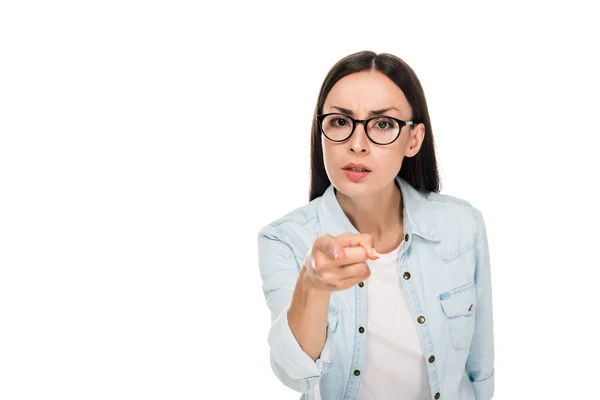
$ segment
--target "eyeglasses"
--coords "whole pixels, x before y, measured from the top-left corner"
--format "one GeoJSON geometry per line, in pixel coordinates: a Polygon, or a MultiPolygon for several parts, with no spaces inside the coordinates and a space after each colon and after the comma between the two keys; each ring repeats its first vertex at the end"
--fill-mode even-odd
{"type": "Polygon", "coordinates": [[[367,137],[375,144],[386,145],[393,143],[398,137],[403,126],[408,125],[414,125],[414,121],[405,121],[387,116],[381,116],[372,118],[365,120],[358,120],[346,115],[337,113],[331,113],[327,114],[321,114],[316,116],[321,132],[330,140],[334,142],[342,142],[348,139],[353,133],[358,122],[363,123],[367,137]]]}

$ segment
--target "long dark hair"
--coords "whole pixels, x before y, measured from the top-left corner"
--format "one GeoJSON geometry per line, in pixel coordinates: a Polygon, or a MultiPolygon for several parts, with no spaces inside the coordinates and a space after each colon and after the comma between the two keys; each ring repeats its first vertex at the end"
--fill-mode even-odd
{"type": "Polygon", "coordinates": [[[413,120],[416,124],[423,123],[425,128],[425,136],[419,152],[414,157],[405,157],[398,175],[422,193],[439,192],[440,184],[434,148],[434,142],[429,115],[423,89],[418,78],[412,68],[401,59],[389,53],[383,53],[377,54],[371,51],[362,51],[347,56],[338,61],[329,71],[322,84],[314,113],[311,135],[311,161],[309,201],[321,196],[331,183],[326,173],[323,158],[322,149],[321,134],[316,116],[322,113],[323,104],[332,87],[342,78],[350,74],[363,71],[375,70],[381,72],[391,79],[403,92],[413,111],[413,120]]]}

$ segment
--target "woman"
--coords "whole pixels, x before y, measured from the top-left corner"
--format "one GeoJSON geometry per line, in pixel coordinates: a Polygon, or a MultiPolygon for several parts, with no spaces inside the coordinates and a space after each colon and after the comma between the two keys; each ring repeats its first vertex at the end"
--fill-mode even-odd
{"type": "Polygon", "coordinates": [[[397,56],[364,51],[347,56],[336,63],[326,77],[317,100],[311,138],[311,185],[308,203],[263,227],[258,234],[259,264],[265,298],[271,313],[272,324],[268,336],[272,370],[281,382],[302,394],[301,399],[491,399],[494,391],[494,355],[490,266],[486,230],[481,212],[465,200],[440,193],[432,130],[422,86],[413,70],[397,56]]]}

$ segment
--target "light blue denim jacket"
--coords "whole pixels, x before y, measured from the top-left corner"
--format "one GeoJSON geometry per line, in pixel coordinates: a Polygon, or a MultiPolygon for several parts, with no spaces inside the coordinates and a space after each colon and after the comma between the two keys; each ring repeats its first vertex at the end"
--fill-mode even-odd
{"type": "MultiPolygon", "coordinates": [[[[431,399],[461,400],[466,399],[491,400],[494,390],[494,356],[492,298],[489,253],[485,226],[481,212],[466,200],[433,192],[426,195],[419,192],[403,179],[395,177],[404,201],[404,240],[401,245],[398,267],[399,281],[389,283],[402,285],[419,338],[428,372],[431,399]]],[[[367,328],[366,286],[359,284],[345,290],[331,292],[326,341],[320,357],[315,361],[302,350],[288,325],[287,314],[300,269],[317,236],[323,232],[335,236],[345,232],[359,233],[342,211],[331,184],[323,195],[263,227],[258,234],[258,257],[264,295],[271,314],[271,325],[268,335],[271,366],[278,379],[287,386],[301,393],[300,399],[347,400],[356,399],[365,367],[367,328]],[[365,327],[363,334],[359,332],[359,327],[365,327]]]]}

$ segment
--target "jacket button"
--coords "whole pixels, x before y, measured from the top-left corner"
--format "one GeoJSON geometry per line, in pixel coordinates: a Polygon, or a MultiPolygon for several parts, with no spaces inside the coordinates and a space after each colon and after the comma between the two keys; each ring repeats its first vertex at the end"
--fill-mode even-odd
{"type": "Polygon", "coordinates": [[[468,309],[469,312],[472,310],[473,304],[471,304],[468,309]]]}
{"type": "Polygon", "coordinates": [[[364,285],[364,284],[365,283],[361,282],[357,285],[362,288],[364,285]]]}
{"type": "Polygon", "coordinates": [[[436,400],[440,398],[440,394],[441,393],[437,392],[434,397],[435,400],[436,398],[436,400]]]}
{"type": "Polygon", "coordinates": [[[417,319],[417,321],[421,324],[423,324],[425,321],[425,317],[423,316],[419,316],[417,319]]]}
{"type": "Polygon", "coordinates": [[[406,280],[410,279],[411,275],[409,272],[405,272],[403,275],[403,278],[406,280]]]}
{"type": "Polygon", "coordinates": [[[364,333],[364,331],[365,331],[363,327],[361,327],[363,326],[359,327],[359,331],[360,333],[364,333]]]}
{"type": "Polygon", "coordinates": [[[434,355],[430,356],[428,360],[430,362],[428,363],[433,363],[435,361],[435,357],[433,356],[434,355]]]}
{"type": "Polygon", "coordinates": [[[409,234],[406,234],[405,237],[405,241],[408,242],[409,238],[409,234]]]}
{"type": "Polygon", "coordinates": [[[359,376],[360,375],[360,371],[359,370],[355,370],[354,373],[355,376],[359,376]]]}

